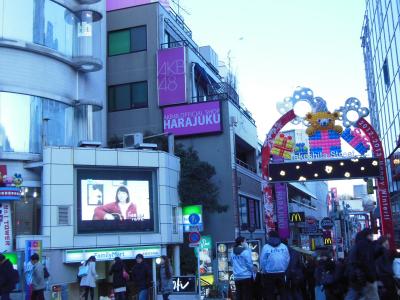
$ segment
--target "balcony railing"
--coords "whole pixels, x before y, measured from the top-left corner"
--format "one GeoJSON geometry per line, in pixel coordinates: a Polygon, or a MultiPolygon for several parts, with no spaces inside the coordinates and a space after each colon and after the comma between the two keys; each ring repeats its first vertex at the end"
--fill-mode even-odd
{"type": "Polygon", "coordinates": [[[236,159],[236,164],[241,166],[249,170],[254,173],[256,173],[256,168],[244,162],[237,158],[236,159]]]}

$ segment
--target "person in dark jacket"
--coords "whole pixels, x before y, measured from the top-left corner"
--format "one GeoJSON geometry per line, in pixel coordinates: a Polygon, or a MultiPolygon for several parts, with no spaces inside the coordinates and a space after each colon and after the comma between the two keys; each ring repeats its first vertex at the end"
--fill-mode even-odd
{"type": "Polygon", "coordinates": [[[9,295],[12,290],[14,290],[15,286],[13,282],[12,281],[12,274],[14,270],[13,266],[9,260],[2,254],[0,254],[0,299],[3,300],[10,300],[9,295]]]}
{"type": "Polygon", "coordinates": [[[356,235],[355,244],[350,251],[348,259],[348,268],[349,290],[346,296],[345,300],[355,300],[366,297],[368,299],[379,300],[377,285],[376,267],[375,263],[376,255],[376,249],[372,235],[372,230],[368,228],[365,228],[356,235]]]}
{"type": "Polygon", "coordinates": [[[303,296],[301,290],[301,289],[304,284],[304,270],[300,255],[297,251],[290,247],[288,247],[290,257],[290,261],[286,273],[287,282],[288,290],[288,298],[291,300],[303,300],[303,296]]]}
{"type": "Polygon", "coordinates": [[[305,279],[305,288],[306,292],[304,298],[307,299],[311,300],[315,300],[315,281],[314,274],[316,265],[315,261],[313,257],[309,257],[306,261],[305,266],[305,273],[304,271],[305,279]]]}
{"type": "Polygon", "coordinates": [[[376,265],[377,275],[379,282],[379,294],[381,299],[396,299],[397,295],[396,285],[394,277],[393,267],[393,257],[390,252],[389,247],[389,242],[387,236],[382,236],[377,240],[378,248],[378,252],[380,255],[376,261],[376,265]]]}
{"type": "Polygon", "coordinates": [[[113,275],[113,285],[115,300],[125,300],[126,298],[126,282],[128,278],[124,277],[124,273],[125,271],[123,261],[119,258],[121,257],[115,257],[114,262],[109,273],[109,275],[113,275]]]}
{"type": "Polygon", "coordinates": [[[262,275],[259,271],[257,264],[253,264],[253,299],[256,300],[261,300],[263,299],[262,292],[262,275]]]}
{"type": "Polygon", "coordinates": [[[151,277],[150,270],[149,266],[144,262],[144,258],[142,254],[138,254],[137,256],[136,254],[136,263],[132,269],[131,273],[132,275],[132,279],[134,282],[139,292],[138,295],[138,300],[147,300],[148,294],[148,289],[150,286],[151,277]]]}

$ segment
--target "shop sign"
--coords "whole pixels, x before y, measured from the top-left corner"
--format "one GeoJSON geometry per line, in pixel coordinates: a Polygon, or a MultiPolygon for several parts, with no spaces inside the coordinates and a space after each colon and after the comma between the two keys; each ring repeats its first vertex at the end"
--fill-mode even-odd
{"type": "Polygon", "coordinates": [[[196,285],[197,280],[196,276],[177,276],[172,278],[174,287],[173,288],[173,294],[196,294],[197,292],[196,285]]]}
{"type": "Polygon", "coordinates": [[[199,259],[200,265],[201,285],[212,285],[214,282],[214,277],[212,267],[212,240],[211,236],[202,236],[199,245],[199,259]]]}
{"type": "Polygon", "coordinates": [[[326,217],[321,220],[321,228],[325,229],[329,229],[333,228],[334,224],[331,218],[327,217],[326,217]]]}
{"type": "Polygon", "coordinates": [[[290,222],[293,223],[300,223],[305,222],[305,213],[303,212],[294,212],[290,213],[290,222]]]}
{"type": "Polygon", "coordinates": [[[0,187],[0,201],[16,201],[20,200],[21,196],[21,190],[19,187],[15,187],[9,186],[11,187],[0,187]]]}
{"type": "Polygon", "coordinates": [[[183,215],[183,224],[184,232],[194,232],[198,231],[199,232],[203,231],[202,209],[202,205],[190,205],[192,206],[187,206],[183,207],[182,211],[183,215]]]}
{"type": "Polygon", "coordinates": [[[11,207],[9,202],[0,202],[0,253],[5,252],[12,252],[12,222],[11,207]]]}
{"type": "Polygon", "coordinates": [[[70,263],[81,262],[87,260],[91,256],[95,256],[97,261],[112,261],[115,257],[119,257],[122,259],[135,259],[137,254],[142,254],[146,258],[155,258],[161,256],[161,248],[156,246],[144,246],[142,247],[135,247],[113,248],[91,249],[66,250],[64,260],[65,263],[70,263]]]}
{"type": "Polygon", "coordinates": [[[278,226],[278,232],[281,238],[285,239],[290,237],[288,236],[290,236],[288,216],[288,212],[287,189],[287,185],[284,183],[276,183],[275,185],[276,207],[276,214],[278,226]]]}

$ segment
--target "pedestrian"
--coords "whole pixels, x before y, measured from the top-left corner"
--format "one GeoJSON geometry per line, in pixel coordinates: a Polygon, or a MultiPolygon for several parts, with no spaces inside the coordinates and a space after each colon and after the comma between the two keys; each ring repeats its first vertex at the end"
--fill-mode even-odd
{"type": "Polygon", "coordinates": [[[129,276],[125,269],[123,262],[120,257],[115,257],[114,262],[109,273],[109,275],[113,275],[113,285],[115,300],[125,300],[126,298],[126,287],[127,281],[129,278],[129,276]]]}
{"type": "Polygon", "coordinates": [[[300,254],[291,247],[288,247],[290,258],[289,264],[286,273],[286,279],[288,290],[288,299],[293,300],[303,300],[302,290],[301,289],[304,284],[304,271],[303,264],[301,260],[300,254]]]}
{"type": "Polygon", "coordinates": [[[327,299],[325,293],[324,286],[330,285],[333,281],[333,273],[328,271],[326,265],[329,258],[327,253],[323,252],[319,254],[316,261],[316,265],[314,273],[315,285],[315,299],[318,300],[323,300],[327,299]]]}
{"type": "Polygon", "coordinates": [[[159,274],[159,284],[161,293],[163,297],[163,300],[167,300],[169,299],[169,295],[172,293],[173,289],[172,272],[172,268],[170,264],[169,260],[167,256],[163,255],[160,262],[158,276],[159,274]]]}
{"type": "Polygon", "coordinates": [[[355,244],[350,251],[348,259],[347,271],[349,282],[349,289],[344,300],[368,299],[373,300],[379,300],[377,284],[376,267],[375,261],[376,257],[376,247],[372,235],[372,229],[366,228],[356,234],[355,244]]]}
{"type": "Polygon", "coordinates": [[[12,263],[2,254],[0,254],[0,299],[3,300],[9,300],[10,298],[10,292],[14,290],[15,289],[15,285],[18,280],[18,276],[16,279],[17,274],[15,274],[16,270],[14,270],[12,263]]]}
{"type": "Polygon", "coordinates": [[[233,275],[235,281],[236,291],[236,300],[248,300],[252,299],[253,291],[253,264],[251,255],[252,255],[246,240],[244,237],[240,236],[236,238],[235,243],[230,259],[232,263],[233,275]]]}
{"type": "Polygon", "coordinates": [[[31,300],[45,300],[44,296],[45,282],[44,266],[41,264],[39,254],[35,253],[31,255],[30,259],[32,267],[32,276],[31,281],[32,289],[31,300]]]}
{"type": "Polygon", "coordinates": [[[136,257],[136,263],[133,267],[131,273],[133,282],[134,282],[136,287],[138,291],[138,300],[147,300],[148,294],[148,289],[150,286],[151,278],[150,269],[146,262],[144,260],[144,256],[141,254],[137,254],[136,257]]]}
{"type": "Polygon", "coordinates": [[[90,291],[90,296],[91,300],[94,300],[94,290],[96,287],[96,280],[97,276],[96,269],[96,260],[95,256],[90,256],[88,260],[85,262],[85,266],[88,266],[88,270],[87,275],[86,275],[81,278],[80,286],[84,288],[84,291],[83,296],[85,300],[88,300],[89,293],[90,291]]]}
{"type": "Polygon", "coordinates": [[[290,260],[289,250],[288,250],[287,246],[282,243],[278,233],[275,231],[270,231],[267,243],[263,246],[260,259],[263,276],[263,282],[264,298],[265,300],[276,299],[279,294],[280,300],[287,300],[286,285],[286,273],[290,260]]]}
{"type": "Polygon", "coordinates": [[[261,300],[263,299],[262,294],[262,275],[260,272],[257,264],[253,264],[253,274],[252,278],[253,280],[252,284],[253,288],[253,299],[256,300],[261,300]]]}
{"type": "Polygon", "coordinates": [[[314,300],[315,300],[315,280],[314,276],[316,265],[316,263],[314,257],[309,257],[306,259],[305,266],[305,274],[304,272],[305,278],[305,288],[306,292],[305,299],[314,300]]]}
{"type": "Polygon", "coordinates": [[[393,263],[393,270],[396,287],[398,296],[400,296],[400,253],[398,252],[396,252],[395,257],[393,263]]]}
{"type": "Polygon", "coordinates": [[[388,238],[386,236],[382,236],[377,240],[378,246],[378,252],[380,255],[376,261],[376,268],[378,281],[379,293],[381,299],[396,299],[397,295],[396,285],[394,277],[393,267],[393,263],[394,257],[391,255],[388,238]]]}
{"type": "Polygon", "coordinates": [[[348,288],[348,280],[346,272],[346,263],[344,259],[343,258],[339,258],[336,263],[335,266],[335,286],[333,294],[335,294],[338,300],[339,299],[344,299],[345,296],[348,288]]]}

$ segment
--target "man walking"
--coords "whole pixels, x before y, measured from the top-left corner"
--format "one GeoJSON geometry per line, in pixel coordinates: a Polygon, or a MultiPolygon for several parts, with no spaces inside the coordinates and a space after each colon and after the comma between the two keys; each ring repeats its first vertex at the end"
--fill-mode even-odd
{"type": "Polygon", "coordinates": [[[136,257],[136,263],[133,268],[131,274],[132,274],[132,278],[139,292],[138,295],[138,300],[147,300],[148,294],[148,289],[150,285],[150,271],[149,267],[144,261],[144,256],[141,254],[137,254],[136,257]]]}
{"type": "Polygon", "coordinates": [[[235,241],[235,246],[232,253],[231,258],[233,269],[233,273],[235,281],[237,297],[236,299],[241,300],[251,300],[253,296],[253,265],[251,255],[251,251],[244,237],[238,237],[235,241]]]}
{"type": "Polygon", "coordinates": [[[39,259],[39,255],[35,252],[31,257],[31,263],[33,267],[32,272],[32,295],[31,300],[44,300],[45,279],[44,274],[44,266],[40,263],[39,259]]]}
{"type": "Polygon", "coordinates": [[[287,294],[285,289],[286,281],[286,273],[290,260],[289,250],[286,245],[282,243],[278,233],[272,230],[269,234],[269,238],[262,250],[260,259],[262,274],[263,272],[263,281],[264,299],[269,300],[276,300],[278,295],[280,296],[280,300],[287,300],[287,294]]]}
{"type": "Polygon", "coordinates": [[[10,298],[10,293],[15,287],[15,282],[13,282],[14,269],[10,261],[2,254],[0,254],[0,299],[3,300],[9,300],[10,298]]]}

